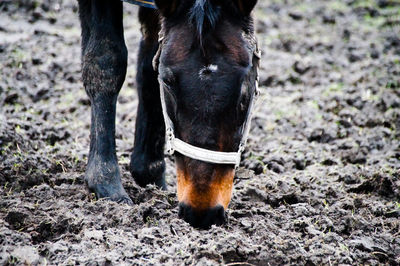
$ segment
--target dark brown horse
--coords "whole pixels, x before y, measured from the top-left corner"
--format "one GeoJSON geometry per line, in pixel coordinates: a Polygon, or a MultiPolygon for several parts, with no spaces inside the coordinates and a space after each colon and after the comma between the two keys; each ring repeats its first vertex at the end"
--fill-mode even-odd
{"type": "MultiPolygon", "coordinates": [[[[225,212],[231,198],[235,166],[245,143],[252,104],[256,90],[258,57],[251,14],[257,0],[154,0],[157,9],[139,8],[139,18],[142,28],[142,38],[138,57],[137,78],[139,102],[137,114],[134,148],[131,158],[130,170],[135,180],[141,187],[151,183],[166,189],[164,174],[165,169],[164,152],[166,129],[168,137],[167,145],[170,152],[175,150],[175,158],[177,169],[179,209],[180,216],[195,227],[207,228],[212,224],[221,224],[226,221],[225,212]]],[[[84,85],[91,102],[92,115],[89,158],[85,178],[88,187],[99,198],[108,198],[114,201],[133,204],[122,185],[115,148],[115,114],[117,97],[126,75],[127,57],[122,20],[122,3],[118,0],[79,0],[80,17],[82,29],[82,73],[84,85]]]]}

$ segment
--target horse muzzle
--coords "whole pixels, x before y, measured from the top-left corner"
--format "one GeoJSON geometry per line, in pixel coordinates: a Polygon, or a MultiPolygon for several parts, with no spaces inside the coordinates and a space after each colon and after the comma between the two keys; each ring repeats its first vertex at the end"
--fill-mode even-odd
{"type": "Polygon", "coordinates": [[[226,224],[227,218],[224,207],[220,205],[213,207],[203,211],[197,211],[190,206],[182,202],[179,205],[179,218],[182,218],[192,226],[196,228],[207,229],[211,227],[211,225],[221,225],[226,224]]]}
{"type": "Polygon", "coordinates": [[[193,226],[200,228],[209,228],[212,224],[220,225],[226,222],[226,217],[225,211],[227,208],[231,198],[235,171],[233,166],[227,166],[196,161],[188,165],[183,162],[191,159],[185,158],[181,158],[177,160],[177,182],[179,206],[179,216],[193,226]]]}

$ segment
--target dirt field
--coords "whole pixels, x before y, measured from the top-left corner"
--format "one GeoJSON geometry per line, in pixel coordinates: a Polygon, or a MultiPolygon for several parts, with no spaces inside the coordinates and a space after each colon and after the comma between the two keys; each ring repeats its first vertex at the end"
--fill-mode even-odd
{"type": "Polygon", "coordinates": [[[118,100],[117,135],[117,150],[125,188],[135,203],[133,207],[96,199],[84,188],[83,177],[89,146],[90,107],[80,79],[80,32],[76,0],[2,0],[0,7],[0,264],[102,264],[176,265],[185,264],[278,265],[282,264],[333,265],[341,264],[400,265],[400,2],[396,0],[362,0],[290,1],[276,0],[260,1],[256,10],[258,39],[263,52],[261,75],[262,99],[258,105],[247,150],[243,156],[242,167],[236,176],[232,202],[228,211],[229,221],[227,225],[204,231],[194,229],[178,218],[174,164],[169,159],[167,172],[168,192],[163,192],[152,186],[141,188],[134,183],[128,171],[129,157],[132,150],[137,103],[135,77],[137,45],[140,37],[136,16],[137,7],[125,4],[125,35],[129,52],[129,65],[126,82],[118,100]]]}

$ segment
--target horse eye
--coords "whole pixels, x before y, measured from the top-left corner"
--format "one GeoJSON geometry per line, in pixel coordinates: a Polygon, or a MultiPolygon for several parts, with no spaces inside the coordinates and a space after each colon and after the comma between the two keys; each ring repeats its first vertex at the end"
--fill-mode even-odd
{"type": "Polygon", "coordinates": [[[244,103],[241,103],[240,106],[240,110],[243,114],[246,110],[246,107],[244,103]]]}
{"type": "Polygon", "coordinates": [[[176,80],[174,76],[172,75],[167,75],[162,78],[162,82],[166,89],[169,90],[173,90],[176,84],[176,80]]]}
{"type": "Polygon", "coordinates": [[[249,102],[247,98],[246,97],[242,97],[242,99],[241,99],[238,107],[239,111],[238,116],[238,125],[242,125],[242,124],[246,118],[249,106],[249,102]]]}
{"type": "Polygon", "coordinates": [[[169,89],[171,89],[175,83],[175,79],[174,75],[171,70],[172,69],[166,68],[165,69],[162,74],[162,81],[165,86],[169,89]]]}
{"type": "Polygon", "coordinates": [[[174,83],[172,79],[164,79],[163,81],[164,83],[167,87],[169,90],[173,85],[174,83]]]}
{"type": "Polygon", "coordinates": [[[246,114],[248,109],[248,105],[247,101],[242,100],[240,103],[240,113],[242,114],[246,114]]]}

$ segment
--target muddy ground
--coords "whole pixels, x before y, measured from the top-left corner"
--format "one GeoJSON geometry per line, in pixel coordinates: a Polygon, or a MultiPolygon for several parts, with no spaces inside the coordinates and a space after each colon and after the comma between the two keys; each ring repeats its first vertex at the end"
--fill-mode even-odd
{"type": "Polygon", "coordinates": [[[228,211],[229,221],[227,225],[206,230],[194,229],[178,218],[174,166],[169,158],[167,172],[168,192],[163,192],[152,186],[141,188],[134,183],[128,171],[129,155],[132,150],[137,103],[135,77],[136,52],[140,36],[136,17],[137,7],[125,4],[126,41],[130,52],[127,79],[118,101],[117,134],[117,149],[125,187],[135,203],[133,207],[96,199],[84,188],[83,177],[89,147],[90,105],[80,81],[80,33],[76,1],[72,0],[2,0],[0,7],[0,264],[170,264],[195,264],[268,265],[291,264],[325,265],[347,264],[400,265],[400,2],[395,0],[260,1],[256,10],[258,38],[262,49],[261,80],[262,99],[258,104],[249,142],[240,171],[236,175],[232,202],[228,211]]]}

